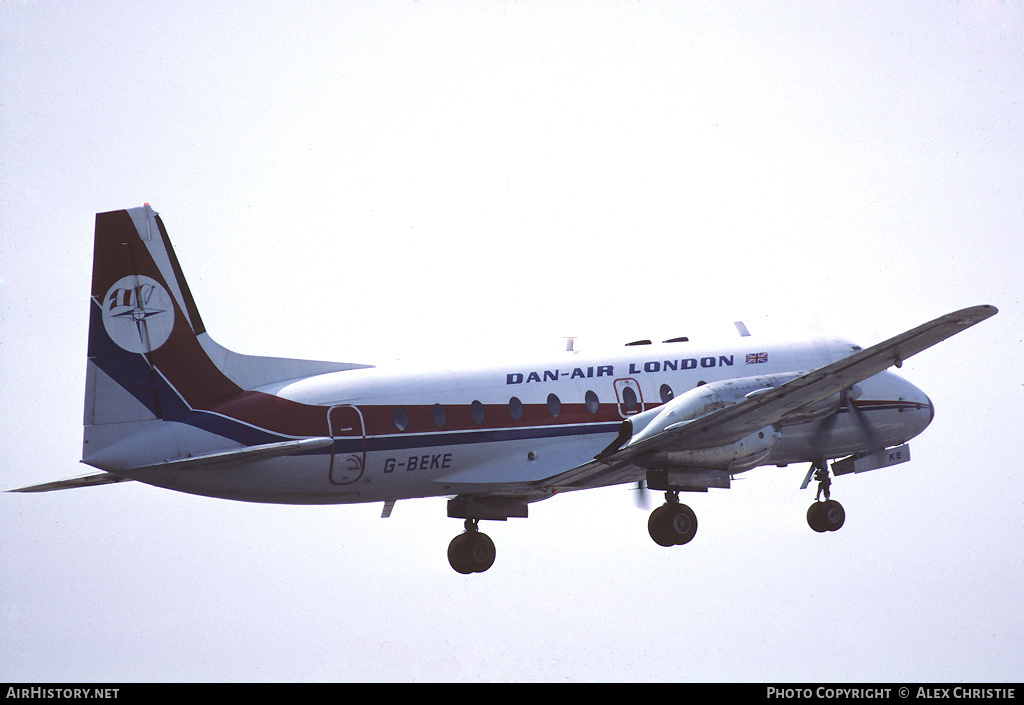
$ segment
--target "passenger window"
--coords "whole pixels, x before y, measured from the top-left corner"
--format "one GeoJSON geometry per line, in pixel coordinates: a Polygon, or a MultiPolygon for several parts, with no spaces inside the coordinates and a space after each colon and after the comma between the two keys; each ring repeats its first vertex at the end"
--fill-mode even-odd
{"type": "Polygon", "coordinates": [[[446,412],[443,406],[439,404],[434,404],[432,408],[432,415],[435,425],[439,428],[445,427],[446,422],[446,412]]]}
{"type": "Polygon", "coordinates": [[[633,411],[637,408],[638,402],[636,394],[631,387],[626,386],[622,391],[623,405],[626,411],[633,411]]]}
{"type": "Polygon", "coordinates": [[[474,400],[471,405],[471,414],[474,421],[478,424],[482,424],[485,418],[485,409],[483,404],[479,400],[474,400]]]}
{"type": "Polygon", "coordinates": [[[666,403],[671,400],[674,396],[674,392],[668,384],[663,384],[660,389],[661,402],[666,403]]]}
{"type": "Polygon", "coordinates": [[[509,412],[513,419],[517,421],[522,419],[524,412],[523,406],[520,400],[516,397],[511,397],[509,401],[509,412]]]}
{"type": "Polygon", "coordinates": [[[587,410],[592,414],[596,414],[598,412],[600,404],[599,399],[596,393],[588,389],[585,396],[585,402],[587,410]]]}
{"type": "Polygon", "coordinates": [[[407,430],[408,425],[408,417],[406,411],[401,407],[395,407],[394,410],[393,415],[395,426],[401,431],[407,430]]]}
{"type": "Polygon", "coordinates": [[[549,412],[552,417],[558,417],[561,412],[561,403],[558,397],[553,392],[547,396],[547,407],[549,412]]]}

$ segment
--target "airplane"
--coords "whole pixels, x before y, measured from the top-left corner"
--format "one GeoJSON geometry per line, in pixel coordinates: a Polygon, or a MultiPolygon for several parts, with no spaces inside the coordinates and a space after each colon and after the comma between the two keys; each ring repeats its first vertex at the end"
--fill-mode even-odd
{"type": "Polygon", "coordinates": [[[567,350],[547,358],[435,371],[242,355],[216,344],[206,329],[159,215],[148,205],[96,214],[82,462],[101,472],[10,491],[37,492],[133,481],[193,494],[253,502],[296,504],[384,503],[385,518],[400,499],[448,497],[447,516],[464,520],[464,530],[448,546],[449,565],[460,574],[482,573],[492,567],[497,550],[478,522],[528,517],[528,505],[568,491],[624,484],[665,493],[665,503],[651,511],[648,523],[650,538],[665,548],[690,543],[697,530],[697,517],[678,494],[729,487],[736,475],[758,467],[810,463],[801,490],[816,479],[819,493],[807,512],[808,525],[819,534],[839,530],[845,521],[845,508],[830,496],[831,477],[888,467],[910,460],[908,441],[922,432],[933,419],[934,405],[924,392],[887,369],[998,312],[986,304],[950,313],[865,349],[841,339],[769,342],[753,337],[740,322],[736,339],[704,346],[681,336],[658,343],[641,339],[610,351],[567,350]]]}

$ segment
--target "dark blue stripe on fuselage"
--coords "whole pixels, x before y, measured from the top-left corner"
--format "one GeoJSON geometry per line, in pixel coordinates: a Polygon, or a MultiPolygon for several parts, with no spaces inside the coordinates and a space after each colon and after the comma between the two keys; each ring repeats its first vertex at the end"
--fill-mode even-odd
{"type": "MultiPolygon", "coordinates": [[[[397,450],[483,443],[489,443],[551,438],[586,436],[604,433],[617,433],[620,423],[597,422],[590,424],[580,424],[568,426],[547,426],[520,428],[501,428],[477,431],[457,431],[410,435],[370,436],[366,438],[367,450],[374,451],[397,450]]],[[[351,441],[361,443],[363,439],[355,438],[351,441]]]]}

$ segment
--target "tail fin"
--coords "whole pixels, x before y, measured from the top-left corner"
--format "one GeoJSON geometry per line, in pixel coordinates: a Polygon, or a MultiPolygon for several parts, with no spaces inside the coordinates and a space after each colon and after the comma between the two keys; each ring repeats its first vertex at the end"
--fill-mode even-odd
{"type": "Polygon", "coordinates": [[[195,409],[207,409],[240,392],[287,379],[367,366],[363,365],[247,356],[234,353],[216,344],[207,333],[159,215],[148,206],[97,214],[96,218],[85,408],[84,461],[104,448],[157,422],[183,420],[195,409]]]}

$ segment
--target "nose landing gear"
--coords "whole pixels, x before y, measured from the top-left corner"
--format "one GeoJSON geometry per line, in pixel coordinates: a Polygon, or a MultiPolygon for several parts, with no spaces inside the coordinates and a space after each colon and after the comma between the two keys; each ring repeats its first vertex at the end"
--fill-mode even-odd
{"type": "Polygon", "coordinates": [[[807,522],[814,531],[821,533],[831,531],[836,531],[842,527],[845,521],[845,511],[841,504],[837,501],[830,499],[830,488],[831,482],[826,464],[822,462],[813,464],[814,478],[819,484],[815,503],[810,506],[807,512],[807,522]],[[824,502],[820,499],[824,495],[824,502]]]}

